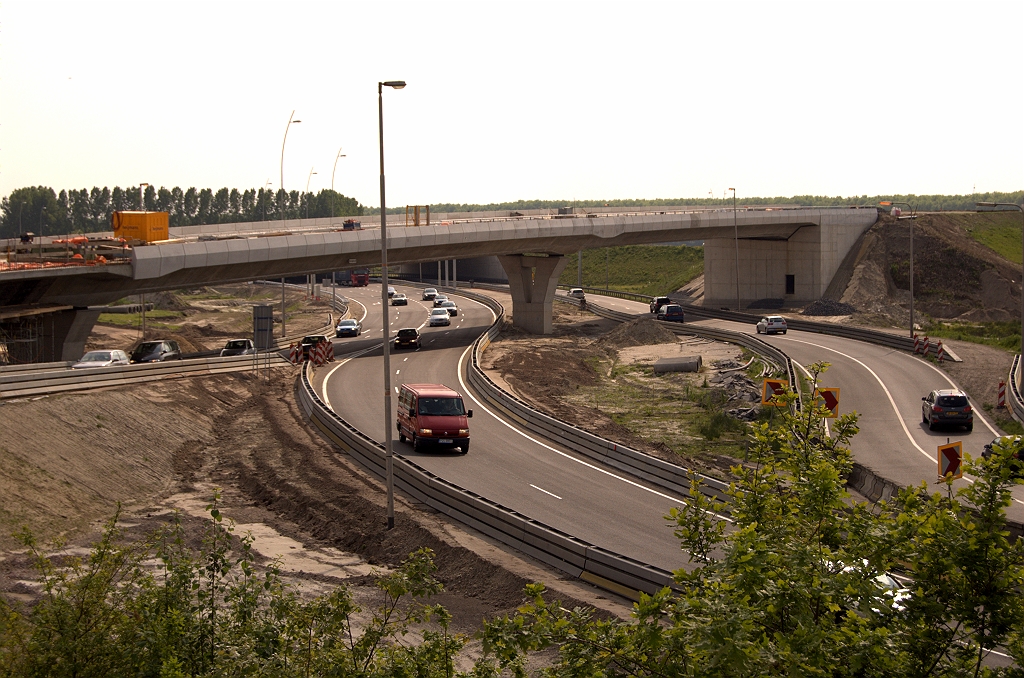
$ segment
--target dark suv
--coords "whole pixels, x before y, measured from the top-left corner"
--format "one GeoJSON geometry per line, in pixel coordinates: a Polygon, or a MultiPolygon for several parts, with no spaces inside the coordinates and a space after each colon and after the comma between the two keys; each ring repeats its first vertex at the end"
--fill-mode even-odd
{"type": "Polygon", "coordinates": [[[157,362],[171,360],[181,360],[181,353],[179,347],[176,341],[165,340],[161,341],[148,341],[140,344],[130,353],[130,363],[142,363],[157,362]]]}
{"type": "Polygon", "coordinates": [[[985,445],[983,450],[982,455],[986,459],[992,456],[994,447],[1003,448],[1009,448],[1013,450],[1010,460],[1011,474],[1018,477],[1024,477],[1024,450],[1022,450],[1022,437],[1018,435],[996,437],[992,442],[985,445]]]}
{"type": "Polygon", "coordinates": [[[922,398],[922,419],[932,431],[939,425],[965,426],[967,431],[973,431],[973,411],[966,394],[957,389],[941,389],[931,391],[928,396],[922,398]]]}
{"type": "Polygon", "coordinates": [[[682,307],[676,304],[668,304],[663,306],[657,314],[656,319],[664,321],[681,322],[685,322],[685,316],[682,307]]]}
{"type": "Polygon", "coordinates": [[[658,313],[661,309],[664,306],[672,303],[672,301],[669,297],[665,296],[658,296],[653,299],[650,304],[650,313],[658,313]]]}
{"type": "Polygon", "coordinates": [[[415,328],[401,328],[397,333],[394,344],[394,349],[405,348],[412,348],[419,349],[421,346],[419,331],[415,328]]]}

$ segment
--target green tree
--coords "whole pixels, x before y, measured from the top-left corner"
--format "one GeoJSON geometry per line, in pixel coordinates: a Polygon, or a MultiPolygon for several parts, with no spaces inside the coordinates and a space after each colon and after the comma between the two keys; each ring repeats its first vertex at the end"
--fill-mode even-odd
{"type": "Polygon", "coordinates": [[[52,188],[41,186],[18,188],[0,202],[0,237],[11,238],[26,232],[32,232],[41,235],[52,235],[56,233],[58,224],[63,227],[67,209],[58,200],[52,188]]]}
{"type": "MultiPolygon", "coordinates": [[[[596,620],[587,612],[545,603],[540,586],[527,589],[532,599],[518,614],[488,624],[484,636],[488,671],[506,670],[522,676],[526,653],[557,645],[561,656],[550,674],[561,676],[782,676],[965,676],[1009,674],[981,666],[987,648],[1008,647],[1018,662],[1024,659],[1024,542],[1010,542],[1004,519],[1009,500],[1008,456],[968,465],[977,482],[956,491],[949,479],[938,494],[924,486],[903,490],[895,502],[874,506],[850,501],[843,480],[853,464],[846,445],[857,430],[855,414],[835,419],[830,436],[822,424],[822,409],[809,407],[801,416],[784,412],[769,423],[753,425],[749,458],[738,468],[728,507],[701,494],[695,476],[688,503],[669,516],[693,569],[676,571],[676,588],[641,597],[629,622],[596,620]],[[902,567],[911,581],[909,598],[901,600],[879,578],[902,567]],[[718,516],[725,510],[734,522],[726,530],[718,516]]],[[[811,366],[815,377],[827,368],[827,363],[811,366]]]]}

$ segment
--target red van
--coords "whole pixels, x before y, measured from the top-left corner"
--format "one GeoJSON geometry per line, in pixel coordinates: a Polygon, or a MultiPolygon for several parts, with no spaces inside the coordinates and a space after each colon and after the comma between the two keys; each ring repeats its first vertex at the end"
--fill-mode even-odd
{"type": "Polygon", "coordinates": [[[399,393],[397,427],[400,442],[410,440],[414,449],[418,451],[429,445],[444,448],[460,448],[463,455],[468,453],[470,440],[468,418],[472,417],[472,410],[467,410],[459,393],[441,384],[403,384],[399,393]]]}

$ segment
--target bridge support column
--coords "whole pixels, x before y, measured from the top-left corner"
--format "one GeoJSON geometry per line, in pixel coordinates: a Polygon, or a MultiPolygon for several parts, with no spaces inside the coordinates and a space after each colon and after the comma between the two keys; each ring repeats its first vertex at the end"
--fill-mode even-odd
{"type": "Polygon", "coordinates": [[[513,326],[534,334],[551,334],[553,330],[552,323],[552,306],[558,279],[568,262],[564,256],[556,255],[549,256],[503,255],[498,258],[508,278],[513,304],[513,326]]]}
{"type": "Polygon", "coordinates": [[[6,320],[0,330],[4,336],[9,360],[13,363],[32,363],[77,360],[83,355],[86,341],[101,311],[78,308],[38,314],[30,314],[6,320]]]}

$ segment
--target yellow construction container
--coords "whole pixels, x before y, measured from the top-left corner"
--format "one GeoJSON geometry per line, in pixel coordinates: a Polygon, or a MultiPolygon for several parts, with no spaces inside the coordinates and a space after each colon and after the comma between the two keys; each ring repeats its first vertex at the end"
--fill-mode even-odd
{"type": "Polygon", "coordinates": [[[121,211],[116,211],[112,213],[111,224],[115,237],[146,242],[151,242],[169,239],[169,216],[167,212],[121,211]]]}

